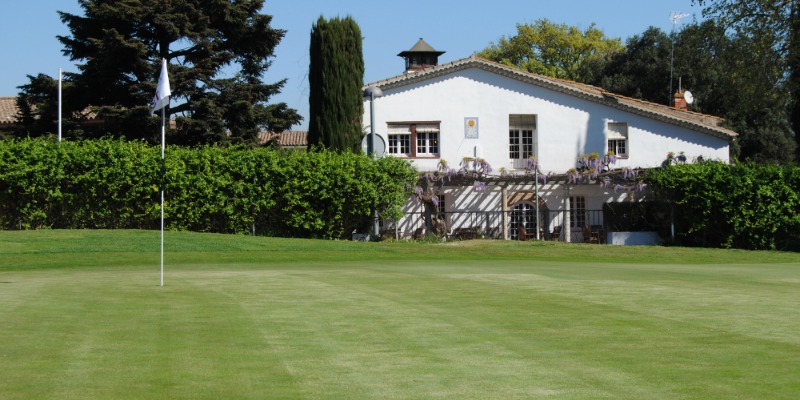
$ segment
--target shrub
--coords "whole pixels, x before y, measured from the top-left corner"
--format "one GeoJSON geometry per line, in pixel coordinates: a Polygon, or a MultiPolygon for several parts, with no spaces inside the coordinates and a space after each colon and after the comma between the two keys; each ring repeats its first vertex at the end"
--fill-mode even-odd
{"type": "MultiPolygon", "coordinates": [[[[406,161],[390,158],[374,160],[359,154],[348,153],[283,151],[264,148],[204,146],[195,148],[168,147],[165,163],[165,221],[169,229],[227,233],[257,232],[263,234],[300,237],[345,238],[354,229],[365,229],[373,206],[385,217],[397,217],[417,174],[406,161]]],[[[0,229],[77,228],[158,228],[160,215],[161,162],[160,148],[137,142],[107,139],[92,141],[56,143],[51,139],[0,140],[0,229]]]]}
{"type": "Polygon", "coordinates": [[[680,244],[751,249],[790,249],[800,240],[800,168],[793,166],[761,165],[746,163],[733,166],[715,162],[702,162],[695,164],[672,165],[650,171],[646,179],[656,188],[659,198],[674,206],[673,215],[677,233],[676,239],[680,244]]]}

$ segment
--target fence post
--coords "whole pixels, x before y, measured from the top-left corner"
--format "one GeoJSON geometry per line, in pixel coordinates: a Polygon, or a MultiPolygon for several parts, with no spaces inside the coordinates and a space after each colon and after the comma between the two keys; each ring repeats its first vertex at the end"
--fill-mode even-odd
{"type": "Polygon", "coordinates": [[[508,199],[507,188],[504,186],[502,186],[501,191],[501,211],[502,215],[501,216],[502,224],[501,228],[503,233],[503,240],[509,240],[508,223],[508,199]]]}

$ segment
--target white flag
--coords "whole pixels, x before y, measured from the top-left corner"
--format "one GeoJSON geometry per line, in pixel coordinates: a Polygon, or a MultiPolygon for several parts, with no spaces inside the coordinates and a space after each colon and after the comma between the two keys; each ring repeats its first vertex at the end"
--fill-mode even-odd
{"type": "Polygon", "coordinates": [[[169,97],[171,93],[167,69],[167,60],[162,58],[162,67],[159,78],[155,95],[152,104],[152,112],[155,112],[165,107],[169,104],[169,97]]]}

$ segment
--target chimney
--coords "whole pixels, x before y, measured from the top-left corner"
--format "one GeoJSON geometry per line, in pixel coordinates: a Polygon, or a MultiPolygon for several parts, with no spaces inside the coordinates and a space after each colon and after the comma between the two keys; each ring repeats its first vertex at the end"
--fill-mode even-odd
{"type": "Polygon", "coordinates": [[[404,58],[406,67],[405,73],[411,73],[424,70],[438,65],[438,57],[446,52],[436,50],[421,38],[411,49],[399,53],[398,56],[404,58]]]}
{"type": "Polygon", "coordinates": [[[684,95],[684,93],[681,89],[681,91],[675,93],[674,96],[674,105],[675,109],[680,110],[687,110],[687,102],[684,95]]]}

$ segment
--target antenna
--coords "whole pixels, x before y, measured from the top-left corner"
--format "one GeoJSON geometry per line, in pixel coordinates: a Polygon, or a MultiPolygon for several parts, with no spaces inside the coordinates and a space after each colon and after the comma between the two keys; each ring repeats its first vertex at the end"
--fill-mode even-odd
{"type": "Polygon", "coordinates": [[[689,15],[688,13],[681,13],[677,11],[672,11],[670,14],[670,19],[673,23],[673,27],[675,26],[674,25],[680,22],[680,19],[690,16],[689,15]]]}
{"type": "MultiPolygon", "coordinates": [[[[672,43],[671,56],[670,71],[670,75],[669,92],[668,97],[671,103],[673,100],[673,75],[674,53],[674,39],[671,38],[672,43]]],[[[672,32],[671,36],[674,36],[675,25],[679,24],[681,19],[689,16],[689,13],[683,13],[676,11],[672,11],[670,14],[670,19],[673,23],[672,32]]]]}

